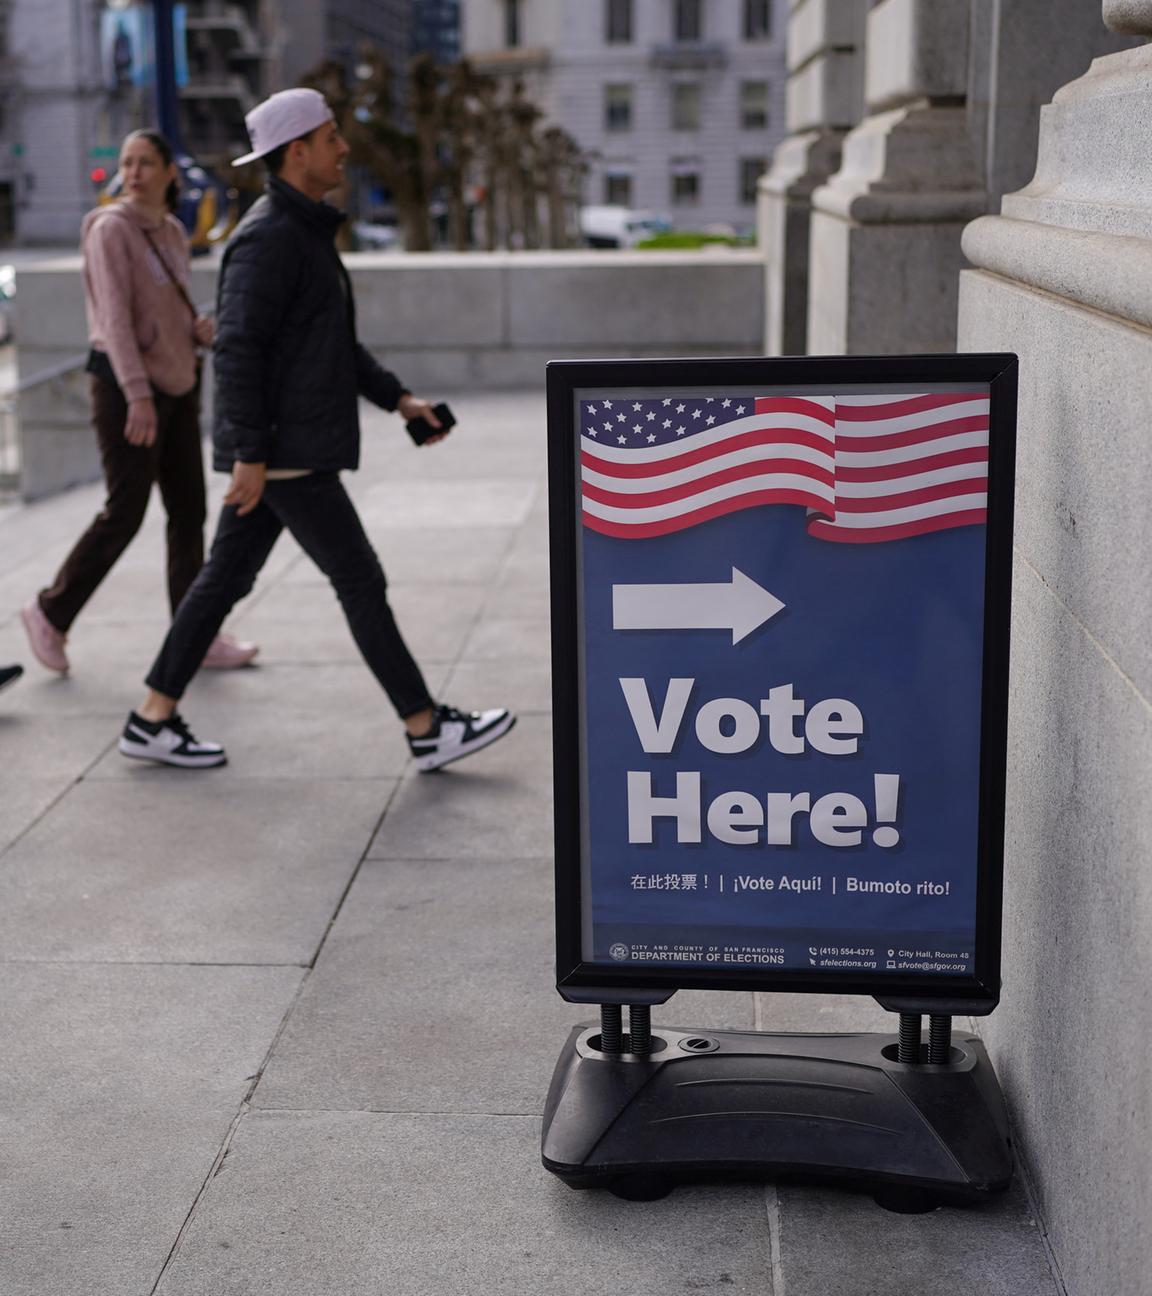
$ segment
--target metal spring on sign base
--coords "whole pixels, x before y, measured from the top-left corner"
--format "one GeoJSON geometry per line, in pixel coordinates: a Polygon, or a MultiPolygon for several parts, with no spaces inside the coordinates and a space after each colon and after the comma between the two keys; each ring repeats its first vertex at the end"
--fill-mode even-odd
{"type": "Polygon", "coordinates": [[[630,1052],[635,1056],[649,1056],[652,1051],[651,1018],[651,1009],[649,1005],[629,1005],[629,1030],[630,1052]]]}
{"type": "Polygon", "coordinates": [[[623,1050],[623,1030],[622,1009],[620,1005],[605,1005],[600,1006],[601,1022],[601,1040],[600,1051],[605,1054],[619,1055],[623,1050]]]}
{"type": "Polygon", "coordinates": [[[952,1020],[950,1016],[930,1015],[929,1020],[929,1041],[928,1062],[934,1064],[945,1064],[949,1061],[951,1049],[951,1026],[952,1020]]]}
{"type": "Polygon", "coordinates": [[[919,1014],[900,1013],[899,1022],[899,1039],[897,1060],[903,1064],[919,1064],[922,1033],[922,1020],[919,1014]]]}

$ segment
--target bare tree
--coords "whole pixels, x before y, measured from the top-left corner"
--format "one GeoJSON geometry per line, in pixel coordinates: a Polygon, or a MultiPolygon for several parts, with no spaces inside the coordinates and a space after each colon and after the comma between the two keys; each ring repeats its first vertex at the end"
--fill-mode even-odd
{"type": "Polygon", "coordinates": [[[476,88],[481,135],[478,164],[484,218],[486,250],[493,251],[501,244],[504,225],[503,212],[506,204],[505,181],[507,166],[506,121],[500,100],[498,83],[489,77],[476,88]]]}
{"type": "MultiPolygon", "coordinates": [[[[353,107],[351,91],[343,65],[330,57],[323,61],[302,79],[301,83],[321,92],[332,109],[335,118],[342,131],[346,136],[353,107]]],[[[337,246],[347,251],[351,241],[349,228],[344,224],[337,232],[337,246]]],[[[347,180],[337,190],[337,203],[341,206],[346,205],[348,193],[347,180]]]]}
{"type": "Polygon", "coordinates": [[[348,137],[354,152],[354,160],[364,165],[391,191],[406,249],[413,251],[425,251],[431,247],[429,204],[434,177],[429,174],[419,135],[401,126],[396,120],[394,75],[389,59],[374,47],[366,46],[361,52],[348,137]]]}
{"type": "MultiPolygon", "coordinates": [[[[474,236],[470,224],[469,188],[482,150],[486,120],[485,97],[492,80],[477,74],[466,59],[447,68],[442,106],[444,149],[442,161],[442,178],[447,206],[448,240],[456,251],[470,248],[474,236]]],[[[483,185],[476,185],[476,192],[483,193],[483,185]]]]}
{"type": "Polygon", "coordinates": [[[518,80],[504,91],[497,79],[477,73],[467,61],[440,68],[427,54],[413,59],[408,68],[405,122],[397,120],[395,79],[391,63],[374,47],[364,46],[352,80],[341,63],[327,59],[302,80],[326,96],[351,147],[351,161],[366,168],[391,191],[406,248],[413,251],[429,250],[435,243],[433,204],[443,203],[445,241],[460,251],[472,246],[470,189],[484,216],[484,244],[487,248],[565,246],[570,242],[585,164],[576,142],[558,127],[542,128],[542,114],[518,80]]]}
{"type": "Polygon", "coordinates": [[[585,155],[571,135],[559,127],[549,127],[541,135],[542,178],[547,212],[548,245],[554,249],[571,246],[579,241],[578,214],[584,180],[588,167],[585,155]]]}

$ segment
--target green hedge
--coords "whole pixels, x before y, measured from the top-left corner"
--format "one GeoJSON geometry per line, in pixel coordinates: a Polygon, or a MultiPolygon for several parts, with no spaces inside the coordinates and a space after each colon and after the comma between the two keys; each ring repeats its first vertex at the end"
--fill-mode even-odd
{"type": "Polygon", "coordinates": [[[660,234],[641,241],[635,245],[638,250],[697,250],[706,245],[715,244],[730,246],[751,246],[754,240],[750,237],[746,238],[692,231],[680,231],[660,234]]]}

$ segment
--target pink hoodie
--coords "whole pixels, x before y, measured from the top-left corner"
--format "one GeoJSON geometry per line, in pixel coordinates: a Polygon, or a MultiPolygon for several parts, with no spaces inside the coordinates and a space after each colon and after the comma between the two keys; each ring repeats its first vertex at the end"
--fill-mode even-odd
{"type": "Polygon", "coordinates": [[[190,262],[186,234],[177,218],[167,214],[159,224],[152,224],[124,200],[92,210],[84,218],[81,233],[89,345],[107,353],[126,400],[151,396],[153,386],[172,395],[185,394],[196,382],[196,349],[191,312],[142,232],[147,229],[167,265],[187,289],[190,262]]]}

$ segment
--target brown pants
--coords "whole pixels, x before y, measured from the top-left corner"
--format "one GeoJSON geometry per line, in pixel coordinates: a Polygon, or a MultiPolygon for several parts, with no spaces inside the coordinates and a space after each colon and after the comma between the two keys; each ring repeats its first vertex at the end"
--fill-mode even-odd
{"type": "Polygon", "coordinates": [[[203,529],[206,513],[205,490],[199,428],[199,387],[181,397],[156,394],[157,436],[152,447],[134,446],[123,436],[128,409],[120,389],[92,375],[90,382],[94,425],[101,454],[107,491],[105,506],[73,547],[50,587],[39,594],[40,604],[50,623],[64,633],[138,531],[146,512],[153,482],[158,484],[167,516],[167,580],[170,609],[174,612],[203,563],[203,529]]]}

